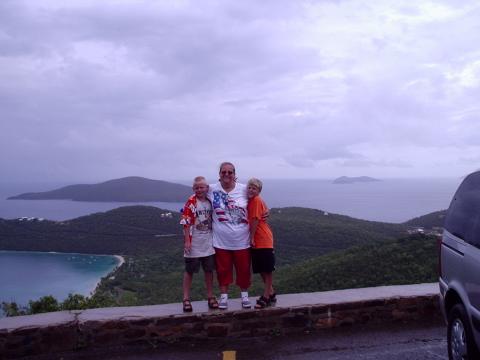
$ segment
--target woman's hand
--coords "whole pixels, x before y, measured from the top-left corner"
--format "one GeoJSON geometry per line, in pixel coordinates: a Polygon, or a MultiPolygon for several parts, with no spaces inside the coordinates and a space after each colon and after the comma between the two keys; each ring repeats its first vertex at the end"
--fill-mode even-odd
{"type": "Polygon", "coordinates": [[[270,213],[268,208],[263,214],[262,212],[262,215],[261,220],[263,221],[267,221],[268,217],[269,219],[270,213]]]}

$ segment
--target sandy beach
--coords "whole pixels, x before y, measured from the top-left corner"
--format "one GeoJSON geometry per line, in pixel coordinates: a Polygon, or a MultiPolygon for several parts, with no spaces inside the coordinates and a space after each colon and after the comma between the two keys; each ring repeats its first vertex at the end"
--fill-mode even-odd
{"type": "Polygon", "coordinates": [[[113,270],[116,270],[120,268],[124,263],[125,261],[123,257],[119,255],[115,255],[113,256],[119,260],[119,264],[117,264],[116,268],[113,270]]]}
{"type": "MultiPolygon", "coordinates": [[[[104,277],[108,277],[112,276],[112,273],[119,269],[125,262],[125,260],[122,256],[118,255],[112,255],[118,260],[118,264],[104,277]]],[[[102,279],[99,279],[96,283],[91,292],[90,291],[90,296],[93,296],[95,293],[97,289],[100,284],[102,279]]]]}

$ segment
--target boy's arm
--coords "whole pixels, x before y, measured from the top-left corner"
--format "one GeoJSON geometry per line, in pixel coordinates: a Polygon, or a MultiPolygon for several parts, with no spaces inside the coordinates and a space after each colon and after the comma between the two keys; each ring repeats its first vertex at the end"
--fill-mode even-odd
{"type": "Polygon", "coordinates": [[[254,218],[250,223],[250,243],[252,247],[255,247],[255,238],[254,240],[255,235],[259,222],[260,221],[256,218],[254,218]]]}
{"type": "Polygon", "coordinates": [[[186,224],[183,228],[184,238],[184,249],[186,254],[190,253],[192,245],[190,231],[190,225],[186,224]]]}
{"type": "Polygon", "coordinates": [[[191,250],[191,224],[193,215],[192,210],[190,207],[191,203],[191,199],[189,199],[186,203],[183,208],[182,217],[180,223],[183,227],[184,241],[184,250],[187,255],[191,250]]]}

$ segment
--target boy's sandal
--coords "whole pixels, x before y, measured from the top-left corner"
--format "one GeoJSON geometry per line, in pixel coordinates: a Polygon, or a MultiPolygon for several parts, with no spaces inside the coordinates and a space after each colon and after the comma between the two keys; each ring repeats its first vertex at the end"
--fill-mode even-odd
{"type": "Polygon", "coordinates": [[[186,312],[192,312],[193,308],[192,309],[191,301],[189,299],[185,299],[184,301],[183,299],[183,311],[186,312]]]}
{"type": "Polygon", "coordinates": [[[277,300],[276,295],[276,293],[274,293],[269,296],[269,300],[271,304],[276,304],[277,300]]]}
{"type": "Polygon", "coordinates": [[[209,309],[218,309],[219,307],[218,301],[217,301],[216,297],[209,297],[208,300],[208,305],[209,309]]]}
{"type": "Polygon", "coordinates": [[[263,296],[261,296],[256,302],[255,309],[262,309],[268,307],[270,304],[270,299],[263,296]]]}

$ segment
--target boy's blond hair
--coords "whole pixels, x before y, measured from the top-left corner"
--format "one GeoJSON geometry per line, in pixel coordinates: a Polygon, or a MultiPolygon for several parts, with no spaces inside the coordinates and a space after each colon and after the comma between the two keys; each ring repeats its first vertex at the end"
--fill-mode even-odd
{"type": "Polygon", "coordinates": [[[263,191],[262,190],[263,185],[262,181],[256,178],[250,178],[252,179],[248,180],[247,186],[252,185],[258,188],[259,192],[263,191]]]}
{"type": "Polygon", "coordinates": [[[202,176],[197,176],[196,178],[195,176],[193,183],[194,185],[198,183],[203,183],[207,184],[206,178],[202,176]]]}

